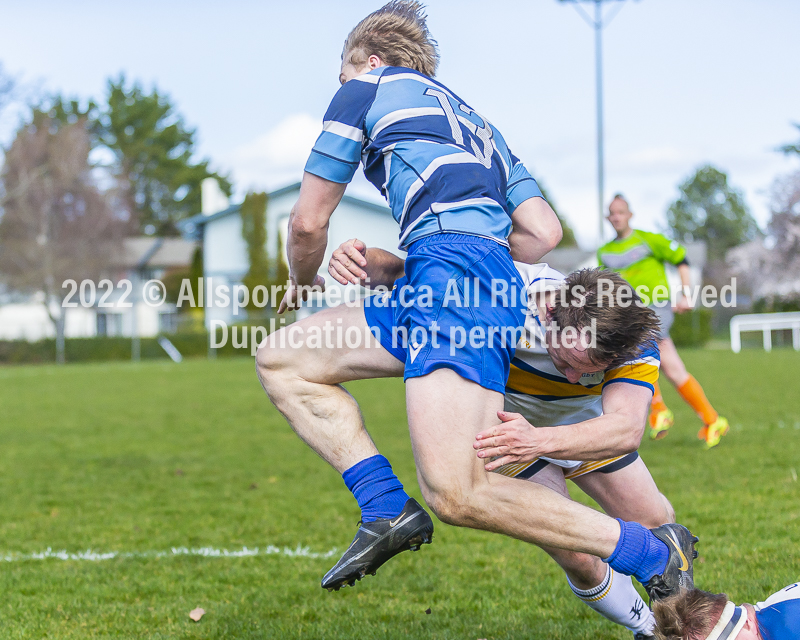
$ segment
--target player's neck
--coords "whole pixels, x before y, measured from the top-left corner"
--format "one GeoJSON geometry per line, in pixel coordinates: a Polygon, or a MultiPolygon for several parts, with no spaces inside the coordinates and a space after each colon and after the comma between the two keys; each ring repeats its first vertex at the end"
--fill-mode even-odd
{"type": "Polygon", "coordinates": [[[630,226],[625,229],[619,232],[617,232],[617,240],[623,240],[630,236],[633,232],[633,230],[630,226]]]}

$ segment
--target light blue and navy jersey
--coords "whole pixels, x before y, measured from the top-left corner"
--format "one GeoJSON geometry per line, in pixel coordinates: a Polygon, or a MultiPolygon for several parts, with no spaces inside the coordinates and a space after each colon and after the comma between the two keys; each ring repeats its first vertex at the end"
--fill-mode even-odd
{"type": "Polygon", "coordinates": [[[758,628],[763,640],[797,640],[800,636],[800,583],[796,583],[785,588],[769,597],[765,602],[761,602],[755,605],[758,628]]]}
{"type": "Polygon", "coordinates": [[[488,121],[440,83],[411,69],[402,67],[379,67],[346,83],[335,95],[324,117],[323,130],[312,150],[304,171],[334,182],[349,183],[361,162],[367,179],[387,198],[394,217],[400,225],[400,248],[422,237],[445,231],[486,237],[506,245],[511,226],[511,215],[519,204],[532,197],[542,197],[540,189],[520,160],[510,152],[502,136],[488,121]]]}

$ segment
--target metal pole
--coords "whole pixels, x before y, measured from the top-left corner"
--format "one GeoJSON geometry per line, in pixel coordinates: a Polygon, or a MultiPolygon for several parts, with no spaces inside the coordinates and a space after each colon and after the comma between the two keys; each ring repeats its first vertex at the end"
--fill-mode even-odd
{"type": "Polygon", "coordinates": [[[599,244],[603,245],[604,231],[604,148],[603,125],[602,63],[602,0],[595,0],[595,40],[596,70],[596,91],[597,125],[598,187],[599,237],[599,244]]]}

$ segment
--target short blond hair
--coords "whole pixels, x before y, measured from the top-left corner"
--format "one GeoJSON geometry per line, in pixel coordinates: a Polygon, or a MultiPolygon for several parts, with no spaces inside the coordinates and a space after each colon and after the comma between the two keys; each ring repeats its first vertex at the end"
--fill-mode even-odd
{"type": "Polygon", "coordinates": [[[350,33],[345,41],[341,59],[358,67],[364,64],[371,55],[377,55],[387,65],[411,68],[429,77],[434,77],[439,63],[439,55],[436,42],[431,36],[427,27],[424,6],[416,0],[392,0],[383,7],[364,18],[350,33]]]}
{"type": "Polygon", "coordinates": [[[719,620],[728,601],[727,594],[714,594],[697,589],[681,590],[675,595],[653,603],[653,611],[657,626],[654,634],[658,640],[704,640],[719,620]]]}

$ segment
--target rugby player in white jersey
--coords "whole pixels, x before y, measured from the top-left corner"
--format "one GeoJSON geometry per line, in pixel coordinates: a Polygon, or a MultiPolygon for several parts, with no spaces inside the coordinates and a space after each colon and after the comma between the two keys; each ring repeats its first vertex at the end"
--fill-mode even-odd
{"type": "MultiPolygon", "coordinates": [[[[658,376],[658,317],[644,306],[636,305],[631,288],[617,273],[596,269],[578,271],[565,277],[545,264],[517,265],[527,286],[530,310],[522,339],[518,343],[506,389],[505,410],[497,414],[503,423],[477,434],[474,445],[487,470],[546,486],[569,499],[565,479],[570,479],[600,504],[609,515],[655,528],[675,520],[671,505],[657,488],[647,468],[636,452],[644,431],[653,385],[658,376]],[[578,330],[594,321],[595,330],[606,337],[589,349],[589,335],[578,330]],[[591,294],[605,286],[606,301],[591,294]],[[554,344],[552,338],[558,331],[565,339],[554,344]],[[574,339],[568,339],[564,329],[574,328],[574,339]],[[607,338],[616,332],[621,339],[607,338]]],[[[655,624],[653,616],[635,589],[630,577],[616,572],[597,557],[540,545],[561,565],[576,596],[600,614],[632,631],[635,638],[650,638],[655,624]]],[[[366,255],[365,245],[356,239],[344,243],[332,256],[328,272],[344,285],[354,276],[377,287],[403,271],[403,260],[376,248],[369,251],[377,267],[358,269],[359,255],[366,255]]]]}
{"type": "Polygon", "coordinates": [[[399,243],[409,253],[404,276],[383,308],[340,306],[322,311],[271,334],[257,349],[257,375],[270,399],[304,441],[339,473],[361,508],[361,520],[353,541],[322,581],[323,588],[336,589],[373,573],[395,554],[431,541],[433,522],[423,508],[408,494],[367,433],[356,401],[339,385],[355,379],[403,376],[406,382],[408,422],[422,496],[439,518],[450,524],[499,532],[530,542],[607,557],[610,566],[639,580],[652,595],[663,597],[690,583],[694,536],[682,526],[651,531],[634,522],[621,522],[570,501],[546,488],[486,472],[470,446],[476,434],[498,420],[516,340],[497,339],[481,348],[454,344],[455,330],[485,335],[493,328],[520,332],[527,309],[517,296],[509,296],[504,304],[492,304],[494,282],[519,288],[521,277],[512,260],[533,263],[557,243],[561,235],[559,222],[521,161],[512,154],[498,130],[449,88],[434,80],[439,55],[426,25],[422,6],[414,0],[394,0],[361,21],[349,34],[342,51],[341,86],[327,109],[321,133],[307,161],[298,200],[290,216],[287,246],[291,282],[278,312],[296,308],[312,285],[324,283],[318,272],[325,254],[329,221],[360,164],[366,177],[386,197],[399,229],[399,243]],[[374,320],[425,338],[419,343],[405,342],[397,354],[369,332],[374,320]],[[463,307],[445,304],[450,284],[475,283],[483,294],[463,307]],[[314,337],[331,328],[362,340],[319,341],[314,337]]]}

